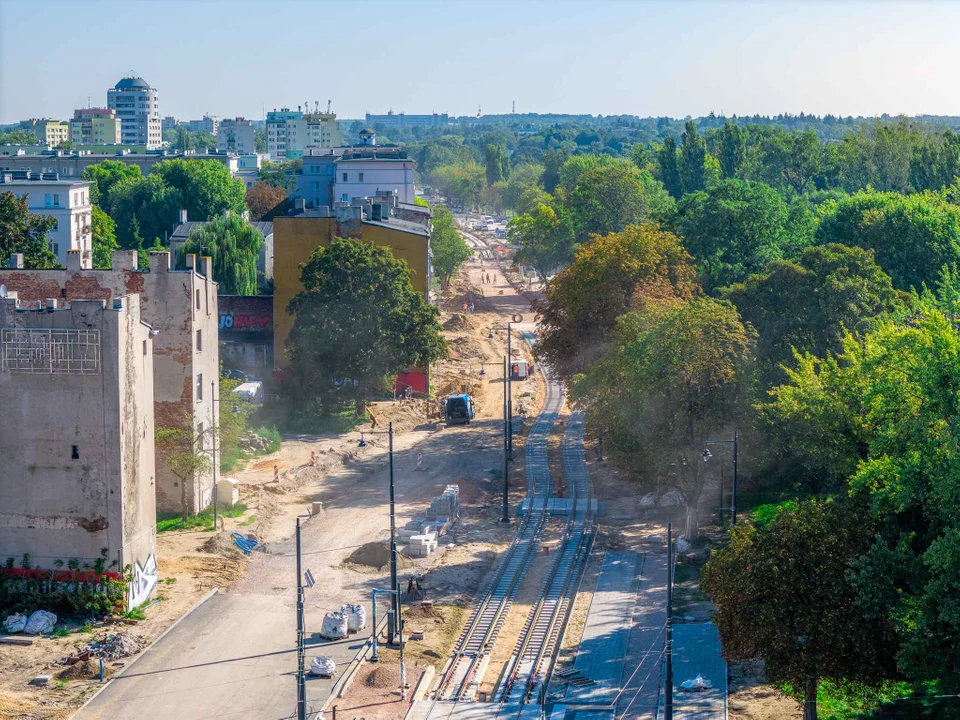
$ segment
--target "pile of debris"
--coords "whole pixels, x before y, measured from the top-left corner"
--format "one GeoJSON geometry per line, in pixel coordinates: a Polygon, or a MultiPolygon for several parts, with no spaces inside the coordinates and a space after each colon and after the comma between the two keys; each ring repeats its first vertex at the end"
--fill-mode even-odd
{"type": "Polygon", "coordinates": [[[266,453],[268,444],[268,440],[254,433],[250,433],[245,437],[241,438],[238,443],[239,447],[243,450],[262,453],[266,453]]]}
{"type": "Polygon", "coordinates": [[[114,660],[137,654],[146,644],[143,638],[133,633],[118,633],[103,636],[95,641],[86,648],[93,657],[101,657],[105,659],[114,660]]]}
{"type": "Polygon", "coordinates": [[[2,624],[3,632],[13,634],[22,632],[29,635],[39,635],[52,633],[57,622],[57,616],[53,613],[42,610],[38,610],[28,615],[15,613],[6,617],[2,624]]]}

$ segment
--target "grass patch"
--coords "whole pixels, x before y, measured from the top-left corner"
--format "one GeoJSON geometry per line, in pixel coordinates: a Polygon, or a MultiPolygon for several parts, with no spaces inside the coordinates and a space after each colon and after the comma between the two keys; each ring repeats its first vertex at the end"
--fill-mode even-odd
{"type": "Polygon", "coordinates": [[[242,527],[247,527],[255,524],[257,518],[256,514],[253,514],[238,524],[242,527]]]}
{"type": "Polygon", "coordinates": [[[130,619],[141,621],[146,619],[145,612],[145,608],[146,602],[141,604],[124,613],[124,617],[130,619]]]}
{"type": "MultiPolygon", "coordinates": [[[[196,515],[188,515],[186,522],[182,519],[181,514],[168,512],[157,514],[157,532],[163,532],[193,530],[213,530],[213,510],[209,506],[196,515]]],[[[233,518],[241,516],[247,509],[246,505],[240,503],[232,507],[219,508],[217,513],[221,516],[233,518]]]]}
{"type": "Polygon", "coordinates": [[[285,432],[309,434],[324,434],[328,433],[341,434],[355,430],[359,425],[370,422],[369,416],[365,413],[363,417],[357,417],[352,409],[334,414],[321,414],[310,411],[294,410],[279,421],[278,426],[285,432]]]}
{"type": "MultiPolygon", "coordinates": [[[[920,718],[951,720],[960,720],[960,699],[955,697],[943,698],[934,697],[945,692],[938,682],[919,683],[915,684],[903,681],[886,681],[878,689],[851,682],[834,682],[825,680],[820,682],[818,689],[818,715],[823,720],[913,720],[920,718]]],[[[802,700],[802,690],[798,691],[788,684],[782,684],[778,688],[786,694],[802,700]]]]}
{"type": "Polygon", "coordinates": [[[238,448],[230,448],[223,450],[220,454],[220,473],[226,473],[232,471],[244,462],[247,458],[246,454],[238,448]]]}
{"type": "Polygon", "coordinates": [[[276,427],[269,427],[263,426],[253,432],[267,441],[266,449],[263,454],[270,454],[276,452],[281,448],[282,442],[280,433],[276,427]]]}

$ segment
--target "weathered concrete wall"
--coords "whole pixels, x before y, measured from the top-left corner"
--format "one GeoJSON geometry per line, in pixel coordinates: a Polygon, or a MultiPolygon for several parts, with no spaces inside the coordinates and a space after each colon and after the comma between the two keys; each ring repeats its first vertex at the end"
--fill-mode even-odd
{"type": "Polygon", "coordinates": [[[138,297],[127,296],[116,310],[97,300],[73,302],[68,310],[17,309],[15,299],[0,300],[0,452],[0,557],[20,558],[28,553],[34,565],[51,568],[56,560],[78,559],[92,564],[105,548],[108,559],[120,565],[147,562],[155,548],[154,453],[151,405],[153,401],[150,328],[140,321],[138,297]],[[37,339],[18,357],[16,340],[2,331],[17,328],[66,331],[96,331],[100,335],[86,337],[85,358],[99,357],[97,364],[86,363],[84,369],[61,362],[55,373],[40,360],[49,356],[49,344],[37,339]]]}
{"type": "MultiPolygon", "coordinates": [[[[143,319],[157,331],[153,346],[154,399],[155,427],[169,427],[180,424],[185,415],[190,415],[195,429],[201,426],[207,431],[218,421],[217,406],[209,398],[219,396],[219,370],[217,286],[210,273],[211,264],[205,259],[193,270],[194,258],[189,258],[192,267],[184,271],[172,271],[169,252],[151,252],[149,271],[138,269],[136,251],[113,252],[112,270],[81,270],[78,257],[69,254],[67,270],[36,270],[0,269],[0,282],[19,295],[22,302],[37,302],[53,297],[66,301],[78,299],[109,299],[132,293],[140,294],[143,319]],[[198,378],[203,384],[202,400],[195,398],[198,378]],[[195,271],[206,269],[206,277],[195,271]]],[[[175,512],[181,510],[181,492],[178,480],[165,467],[163,453],[158,450],[156,480],[157,508],[175,512]]],[[[193,512],[199,511],[212,501],[213,474],[212,470],[187,487],[187,506],[193,512]]],[[[206,443],[212,453],[212,442],[206,443]]]]}

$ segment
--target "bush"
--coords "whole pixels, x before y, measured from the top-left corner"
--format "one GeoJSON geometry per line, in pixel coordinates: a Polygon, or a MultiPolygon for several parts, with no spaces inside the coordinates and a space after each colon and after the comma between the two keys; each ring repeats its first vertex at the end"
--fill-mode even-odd
{"type": "Polygon", "coordinates": [[[123,612],[127,587],[127,583],[120,574],[112,572],[97,572],[90,570],[50,570],[14,568],[2,568],[0,572],[0,617],[15,612],[32,612],[38,609],[44,609],[63,617],[87,618],[123,612]]]}
{"type": "Polygon", "coordinates": [[[220,457],[220,472],[225,473],[230,472],[239,465],[246,459],[245,453],[237,447],[222,450],[220,457]]]}
{"type": "MultiPolygon", "coordinates": [[[[197,514],[188,516],[186,521],[182,520],[181,514],[177,512],[157,513],[157,532],[163,532],[197,530],[213,530],[213,507],[208,507],[197,514]]],[[[219,507],[217,512],[220,516],[233,518],[241,516],[247,509],[246,505],[239,503],[231,507],[219,507]]]]}
{"type": "Polygon", "coordinates": [[[265,454],[270,454],[276,452],[281,448],[282,442],[279,431],[274,427],[261,427],[255,431],[255,434],[266,440],[267,442],[265,454]]]}

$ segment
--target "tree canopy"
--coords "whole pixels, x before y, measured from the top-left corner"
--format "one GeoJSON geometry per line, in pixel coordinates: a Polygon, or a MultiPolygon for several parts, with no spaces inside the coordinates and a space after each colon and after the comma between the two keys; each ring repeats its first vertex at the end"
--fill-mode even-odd
{"type": "Polygon", "coordinates": [[[430,244],[432,255],[432,264],[442,288],[447,289],[453,276],[466,260],[472,257],[473,253],[461,236],[451,213],[444,206],[439,206],[433,210],[432,226],[430,244]]]}
{"type": "Polygon", "coordinates": [[[317,402],[325,412],[340,410],[352,403],[358,406],[389,377],[406,368],[424,367],[445,354],[445,344],[440,333],[438,310],[411,286],[409,267],[386,249],[362,241],[335,238],[329,247],[317,247],[302,268],[302,290],[289,302],[288,312],[297,316],[285,347],[289,361],[291,397],[299,404],[317,402]]]}
{"type": "Polygon", "coordinates": [[[520,245],[515,257],[517,263],[530,267],[537,273],[543,283],[546,283],[549,276],[573,260],[574,244],[574,235],[573,226],[568,214],[561,208],[559,214],[551,207],[541,203],[530,213],[521,215],[510,221],[510,237],[513,242],[520,245]]]}
{"type": "Polygon", "coordinates": [[[256,295],[258,291],[258,263],[264,242],[262,233],[241,217],[232,213],[228,216],[220,216],[194,229],[187,241],[179,248],[177,262],[180,267],[185,267],[186,254],[209,255],[212,260],[214,278],[219,285],[219,293],[223,295],[256,295]]]}
{"type": "Polygon", "coordinates": [[[14,253],[23,253],[25,268],[38,269],[52,268],[57,266],[57,258],[48,248],[47,235],[56,225],[53,217],[30,214],[26,197],[19,198],[10,192],[0,192],[0,258],[4,263],[14,253]]]}

